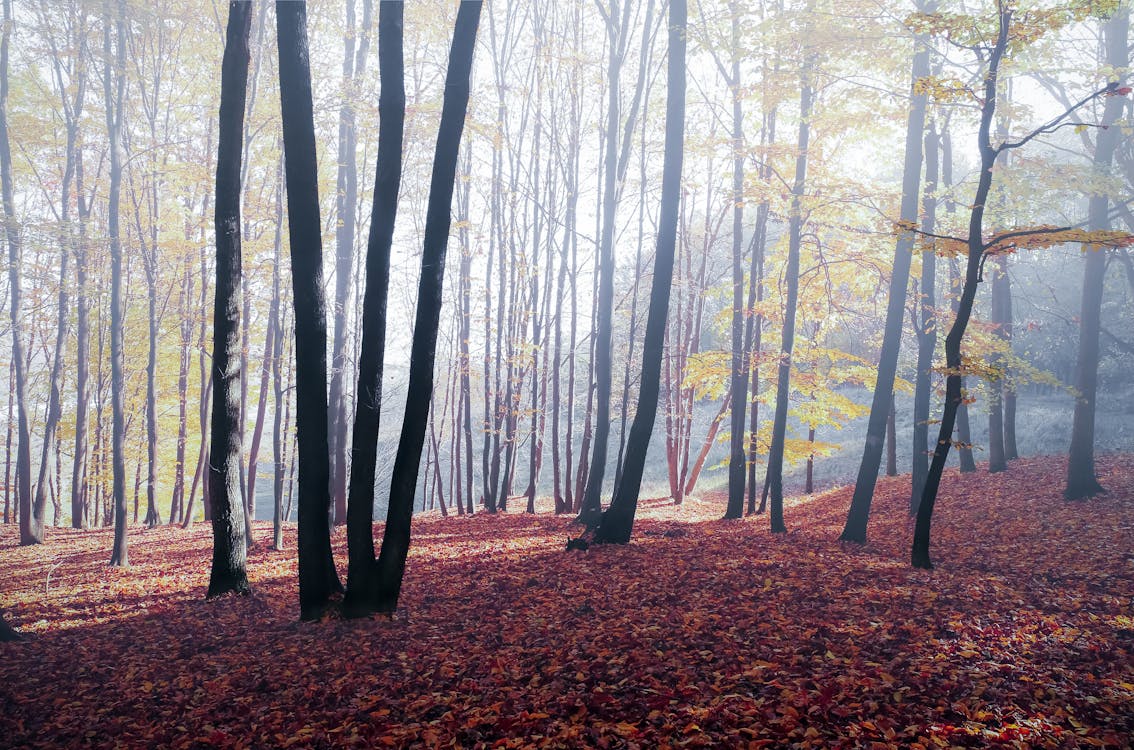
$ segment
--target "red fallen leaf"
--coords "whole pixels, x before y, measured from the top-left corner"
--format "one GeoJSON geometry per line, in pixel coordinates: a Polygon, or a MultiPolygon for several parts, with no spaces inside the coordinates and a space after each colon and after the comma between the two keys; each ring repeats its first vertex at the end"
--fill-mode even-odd
{"type": "MultiPolygon", "coordinates": [[[[86,746],[191,747],[638,746],[782,747],[848,740],[849,744],[924,747],[1014,742],[1027,747],[1120,746],[1134,733],[1134,664],[1123,656],[1134,644],[1129,528],[1134,521],[1134,456],[1100,455],[1096,468],[1109,493],[1082,505],[1061,500],[1064,458],[1019,459],[1003,474],[945,475],[933,539],[940,566],[931,574],[909,571],[908,476],[879,480],[867,549],[838,543],[851,489],[789,500],[792,534],[772,536],[761,519],[721,524],[725,496],[712,493],[681,507],[647,500],[630,546],[594,548],[587,556],[565,555],[560,544],[571,519],[521,514],[478,515],[461,519],[418,518],[403,591],[407,618],[295,623],[295,525],[286,526],[285,553],[255,547],[248,554],[255,597],[204,601],[212,539],[209,527],[140,531],[131,569],[108,572],[104,566],[112,531],[53,529],[46,544],[19,548],[15,526],[0,525],[4,615],[33,638],[0,648],[0,745],[34,748],[86,746]]],[[[343,537],[335,536],[336,554],[345,561],[343,537]]],[[[270,524],[257,522],[253,533],[269,534],[270,524]]]]}

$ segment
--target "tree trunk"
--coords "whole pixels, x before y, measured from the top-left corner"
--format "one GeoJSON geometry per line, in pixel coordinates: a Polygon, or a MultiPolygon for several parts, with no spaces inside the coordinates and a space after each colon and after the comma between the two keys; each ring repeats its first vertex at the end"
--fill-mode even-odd
{"type": "Polygon", "coordinates": [[[10,328],[17,422],[16,484],[20,526],[20,544],[39,544],[43,541],[42,514],[33,514],[31,480],[31,440],[26,395],[26,371],[21,308],[21,281],[20,277],[21,241],[15,212],[11,154],[9,141],[7,108],[9,80],[8,69],[8,55],[12,24],[11,0],[4,0],[4,24],[0,46],[0,177],[6,236],[9,250],[10,328]]]}
{"type": "MultiPolygon", "coordinates": [[[[1004,358],[998,354],[994,354],[991,362],[995,375],[989,379],[989,398],[988,402],[989,418],[989,464],[988,469],[989,473],[997,473],[1007,470],[1005,450],[1003,412],[1004,358]]],[[[1005,301],[1007,278],[1006,259],[1002,256],[995,259],[995,264],[992,269],[991,294],[992,300],[991,323],[997,326],[1003,323],[1003,309],[1005,301]]],[[[1004,340],[1002,331],[998,328],[993,335],[1004,340]]]]}
{"type": "Polygon", "coordinates": [[[361,346],[357,387],[357,405],[354,423],[349,498],[347,506],[348,577],[343,609],[348,616],[358,616],[377,611],[380,603],[373,536],[374,490],[381,406],[390,259],[400,185],[405,108],[403,48],[403,7],[401,3],[381,3],[379,13],[379,64],[381,83],[379,107],[380,129],[371,221],[366,260],[366,282],[363,303],[361,346]]]}
{"type": "Polygon", "coordinates": [[[980,277],[981,262],[985,249],[983,237],[983,217],[991,185],[997,152],[990,144],[990,130],[995,111],[999,65],[1007,46],[1011,10],[1000,10],[997,41],[990,51],[988,67],[984,82],[984,93],[978,136],[978,144],[981,161],[977,187],[970,214],[967,242],[968,249],[965,279],[958,305],[957,315],[945,341],[947,375],[944,408],[937,441],[917,514],[911,556],[912,567],[928,569],[933,567],[929,555],[929,544],[932,515],[946,459],[949,451],[958,408],[962,400],[961,379],[961,344],[971,313],[980,277]]]}
{"type": "Polygon", "coordinates": [[[780,358],[778,370],[776,403],[767,473],[770,499],[770,528],[773,533],[786,533],[786,528],[783,517],[783,491],[782,480],[791,370],[799,280],[799,259],[802,240],[802,226],[801,201],[805,187],[812,101],[811,75],[812,64],[810,60],[804,65],[800,101],[800,121],[797,147],[798,151],[789,218],[789,249],[784,277],[787,289],[786,294],[780,358]]]}
{"type": "Polygon", "coordinates": [[[295,320],[296,416],[299,459],[299,575],[301,620],[318,619],[331,595],[342,588],[335,569],[330,541],[329,490],[330,479],[327,390],[327,339],[315,141],[305,4],[278,0],[276,4],[280,85],[295,320]]]}
{"type": "MultiPolygon", "coordinates": [[[[914,242],[913,228],[918,218],[919,189],[922,163],[922,141],[925,124],[927,98],[924,93],[915,93],[917,83],[929,75],[929,47],[923,34],[914,37],[915,51],[912,64],[910,96],[911,101],[907,122],[900,221],[904,224],[897,240],[889,287],[887,313],[882,347],[863,454],[846,523],[840,539],[863,544],[866,540],[870,508],[877,479],[888,415],[891,405],[901,343],[903,318],[914,242]]],[[[935,7],[935,0],[918,0],[918,11],[931,12],[935,7]]]]}
{"type": "Polygon", "coordinates": [[[597,542],[627,544],[631,536],[646,458],[660,394],[660,378],[670,293],[675,257],[682,166],[685,105],[686,21],[687,12],[685,0],[669,0],[669,46],[667,76],[666,130],[663,163],[663,179],[657,243],[649,309],[642,353],[642,369],[638,407],[628,438],[623,474],[610,507],[603,514],[595,536],[597,542]]]}
{"type": "Polygon", "coordinates": [[[210,496],[212,507],[213,552],[208,597],[231,592],[250,593],[246,573],[245,510],[240,479],[242,459],[241,423],[242,283],[240,201],[240,181],[252,3],[230,2],[222,71],[216,186],[216,266],[212,368],[213,390],[209,470],[210,496]]]}
{"type": "Polygon", "coordinates": [[[732,234],[732,262],[731,385],[730,451],[727,507],[724,518],[737,520],[743,516],[746,472],[746,457],[744,429],[747,409],[748,372],[749,358],[744,348],[745,317],[744,298],[744,272],[742,263],[744,200],[744,161],[745,157],[740,72],[740,34],[739,9],[736,0],[730,0],[729,7],[731,22],[731,48],[732,56],[729,86],[732,97],[732,119],[733,163],[732,188],[733,217],[732,234]]]}
{"type": "Polygon", "coordinates": [[[114,544],[110,566],[125,566],[129,565],[127,547],[127,504],[125,490],[125,394],[123,353],[124,315],[122,296],[122,248],[119,226],[120,193],[122,178],[121,140],[122,135],[125,82],[125,0],[119,0],[115,22],[116,52],[111,57],[111,25],[108,18],[105,29],[103,50],[105,63],[104,88],[110,159],[109,182],[108,234],[111,261],[110,332],[111,357],[112,443],[112,464],[114,511],[114,544]]]}
{"type": "Polygon", "coordinates": [[[365,71],[372,1],[364,0],[363,34],[356,55],[355,44],[356,29],[354,0],[348,0],[346,8],[346,26],[342,70],[344,97],[339,115],[339,141],[336,201],[336,243],[334,329],[330,389],[330,431],[332,455],[332,499],[335,525],[347,524],[347,408],[344,385],[347,373],[346,343],[347,327],[347,312],[349,308],[358,204],[357,171],[357,144],[354,99],[359,79],[365,71]]]}
{"type": "MultiPolygon", "coordinates": [[[[936,306],[936,255],[932,244],[922,249],[919,309],[920,319],[915,327],[918,344],[913,415],[912,479],[910,503],[910,514],[915,514],[923,491],[928,470],[928,439],[933,355],[935,351],[937,338],[935,310],[936,306]]],[[[939,150],[936,128],[931,125],[925,134],[924,149],[926,167],[921,230],[926,236],[935,230],[937,198],[936,200],[939,150]]]]}
{"type": "MultiPolygon", "coordinates": [[[[1076,388],[1078,395],[1075,405],[1069,454],[1068,473],[1064,496],[1068,500],[1083,499],[1105,491],[1095,475],[1094,441],[1102,299],[1106,267],[1105,250],[1084,245],[1084,274],[1080,316],[1080,332],[1076,370],[1076,388]]],[[[1110,167],[1116,150],[1122,138],[1121,129],[1112,126],[1121,117],[1127,102],[1124,97],[1110,96],[1106,101],[1093,159],[1095,173],[1105,173],[1110,167]]],[[[1129,8],[1121,7],[1104,26],[1107,65],[1116,71],[1126,71],[1129,66],[1128,31],[1129,23],[1129,8]]],[[[1100,230],[1109,228],[1107,195],[1102,192],[1090,196],[1088,207],[1088,230],[1100,230]]]]}
{"type": "Polygon", "coordinates": [[[886,461],[885,472],[887,477],[893,477],[897,475],[896,419],[896,400],[894,395],[891,391],[890,402],[886,424],[886,461]]]}
{"type": "Polygon", "coordinates": [[[468,105],[472,62],[482,3],[478,0],[462,3],[458,11],[446,76],[443,105],[436,146],[426,220],[417,308],[412,344],[405,415],[393,468],[386,525],[378,564],[378,612],[392,613],[396,610],[409,548],[413,498],[428,416],[442,297],[446,252],[459,147],[468,105]]]}

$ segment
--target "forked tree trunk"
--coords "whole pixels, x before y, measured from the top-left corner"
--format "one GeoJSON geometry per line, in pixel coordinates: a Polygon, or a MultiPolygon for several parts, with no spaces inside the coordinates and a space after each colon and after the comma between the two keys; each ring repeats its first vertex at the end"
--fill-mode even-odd
{"type": "Polygon", "coordinates": [[[425,227],[416,317],[412,342],[405,415],[392,473],[387,519],[377,569],[378,582],[377,611],[394,613],[399,598],[409,546],[414,493],[427,424],[441,306],[446,252],[459,147],[469,100],[471,68],[482,3],[476,0],[462,3],[458,11],[445,81],[445,91],[435,153],[425,227]]]}
{"type": "Polygon", "coordinates": [[[361,346],[357,386],[357,409],[354,421],[349,499],[347,505],[348,577],[343,609],[348,616],[361,616],[378,610],[380,602],[373,536],[374,490],[381,405],[390,258],[400,184],[405,107],[403,48],[403,7],[401,3],[381,3],[378,24],[381,91],[379,105],[380,128],[371,222],[366,261],[366,281],[363,302],[361,346]]]}

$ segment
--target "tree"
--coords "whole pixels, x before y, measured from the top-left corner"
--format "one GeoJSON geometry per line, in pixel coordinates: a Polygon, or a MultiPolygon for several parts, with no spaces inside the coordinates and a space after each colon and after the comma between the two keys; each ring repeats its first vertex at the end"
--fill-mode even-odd
{"type": "Polygon", "coordinates": [[[469,98],[471,69],[482,5],[480,0],[461,2],[456,19],[445,81],[445,92],[433,163],[414,326],[405,413],[392,473],[388,510],[381,551],[377,563],[378,586],[377,611],[392,614],[397,607],[409,546],[414,494],[428,418],[442,297],[446,254],[459,149],[469,98]]]}
{"type": "Polygon", "coordinates": [[[795,174],[791,192],[788,233],[789,245],[784,278],[786,288],[774,419],[767,471],[767,481],[770,500],[770,526],[773,533],[786,533],[783,515],[783,491],[782,478],[794,340],[799,288],[799,270],[803,223],[802,202],[806,181],[810,120],[813,102],[812,80],[814,60],[810,58],[804,63],[800,96],[800,113],[795,174]]]}
{"type": "MultiPolygon", "coordinates": [[[[1021,22],[1018,29],[1013,26],[1014,7],[1003,1],[997,3],[996,37],[990,45],[978,42],[973,46],[980,56],[987,54],[987,67],[984,74],[977,141],[980,155],[980,171],[969,218],[968,233],[963,242],[966,252],[966,269],[956,317],[945,339],[946,371],[946,392],[939,433],[917,514],[911,554],[912,565],[917,568],[932,569],[929,546],[932,515],[944,467],[949,452],[959,404],[964,400],[961,388],[962,366],[961,345],[971,314],[985,259],[1009,251],[1021,245],[1036,247],[1078,239],[1097,245],[1129,242],[1128,237],[1096,232],[1086,232],[1069,227],[1026,228],[1006,231],[986,240],[983,229],[984,215],[993,178],[993,167],[1000,153],[1026,145],[1041,134],[1053,132],[1063,126],[1071,114],[1088,103],[1104,95],[1116,96],[1121,92],[1116,83],[1089,94],[1050,121],[1018,138],[993,145],[991,132],[996,110],[997,88],[1000,67],[1010,47],[1028,43],[1035,38],[1036,30],[1021,22]]],[[[928,18],[930,25],[947,19],[928,18]]],[[[1068,19],[1076,15],[1069,11],[1068,19]]]]}
{"type": "MultiPolygon", "coordinates": [[[[927,96],[918,84],[929,75],[929,50],[925,35],[919,34],[914,37],[915,50],[911,73],[911,101],[907,121],[899,231],[889,285],[886,323],[864,449],[845,526],[840,539],[864,544],[871,505],[882,454],[887,420],[891,405],[900,349],[906,296],[915,237],[913,228],[917,223],[922,163],[922,142],[926,114],[927,96]]],[[[931,1],[918,3],[918,11],[931,11],[935,4],[931,1]]]]}
{"type": "Polygon", "coordinates": [[[348,576],[343,608],[347,615],[370,614],[378,609],[378,580],[373,537],[374,491],[382,393],[382,379],[391,251],[402,167],[402,145],[404,133],[405,101],[403,50],[403,3],[380,3],[378,27],[381,88],[379,104],[380,129],[371,223],[366,262],[366,282],[363,303],[362,334],[352,448],[347,520],[348,546],[348,576]]]}
{"type": "Polygon", "coordinates": [[[114,511],[114,544],[110,566],[125,566],[129,565],[126,534],[128,521],[125,488],[125,392],[123,352],[124,320],[122,285],[124,272],[119,222],[120,198],[122,178],[122,137],[125,88],[126,0],[118,0],[115,24],[116,53],[111,54],[111,21],[106,18],[103,39],[104,71],[103,85],[110,158],[107,224],[109,239],[111,269],[110,322],[112,429],[111,451],[114,511]]]}
{"type": "Polygon", "coordinates": [[[603,514],[595,536],[596,542],[627,543],[631,535],[650,437],[652,432],[660,393],[661,367],[676,246],[684,139],[687,11],[685,0],[669,0],[669,57],[667,67],[667,93],[662,191],[657,242],[648,316],[643,344],[642,365],[638,407],[628,438],[622,477],[610,506],[603,514]]]}
{"type": "MultiPolygon", "coordinates": [[[[937,340],[935,308],[936,304],[936,255],[933,243],[926,243],[921,255],[920,297],[915,328],[918,344],[914,393],[912,466],[910,512],[915,514],[928,470],[928,443],[932,364],[937,340]]],[[[936,219],[939,140],[936,128],[931,125],[925,134],[924,143],[925,167],[925,184],[923,193],[921,231],[926,234],[934,233],[936,219]]]]}
{"type": "Polygon", "coordinates": [[[35,544],[43,541],[42,512],[36,522],[33,517],[31,483],[31,447],[26,395],[26,363],[23,342],[21,304],[21,240],[15,212],[11,154],[8,129],[9,47],[12,26],[11,0],[4,0],[4,24],[0,46],[0,179],[9,262],[10,319],[12,344],[12,365],[17,415],[17,449],[16,470],[17,504],[19,511],[21,544],[35,544]]]}
{"type": "Polygon", "coordinates": [[[330,390],[332,469],[332,499],[335,524],[347,524],[347,445],[347,401],[343,386],[346,376],[346,332],[352,277],[358,197],[356,116],[354,103],[359,78],[364,74],[369,48],[369,30],[372,12],[372,0],[365,0],[362,27],[363,32],[356,51],[355,2],[348,0],[346,8],[347,27],[344,34],[343,81],[343,101],[340,110],[337,178],[336,185],[336,246],[334,328],[330,390]]]}
{"type": "Polygon", "coordinates": [[[212,509],[213,555],[208,594],[209,598],[228,592],[250,593],[246,572],[246,546],[244,542],[244,509],[240,472],[242,460],[241,432],[242,414],[240,397],[242,324],[240,181],[246,91],[248,72],[252,3],[230,0],[222,69],[215,199],[216,269],[212,356],[213,390],[209,474],[212,509]]]}
{"type": "MultiPolygon", "coordinates": [[[[591,457],[579,519],[591,523],[599,519],[610,428],[610,403],[612,380],[612,360],[615,215],[620,185],[626,172],[629,150],[644,86],[646,71],[644,60],[648,50],[648,42],[643,38],[637,84],[625,124],[623,138],[619,139],[621,92],[619,84],[630,35],[629,13],[632,3],[623,2],[622,17],[618,17],[619,4],[611,1],[609,10],[602,5],[598,6],[605,20],[609,47],[607,76],[608,94],[605,130],[606,150],[603,168],[602,213],[598,263],[598,293],[596,301],[594,355],[596,414],[591,457]]],[[[653,0],[647,1],[645,30],[652,28],[653,0]]]]}
{"type": "MultiPolygon", "coordinates": [[[[1078,500],[1105,491],[1097,479],[1094,463],[1094,435],[1101,320],[1101,307],[1106,267],[1105,251],[1086,243],[1084,250],[1084,275],[1080,316],[1080,331],[1076,369],[1076,398],[1069,455],[1067,482],[1064,495],[1067,500],[1078,500]]],[[[1127,101],[1114,95],[1105,104],[1092,162],[1093,170],[1098,174],[1105,174],[1111,166],[1115,152],[1123,136],[1123,128],[1113,126],[1123,114],[1127,101]]],[[[1126,71],[1129,66],[1128,30],[1129,26],[1129,7],[1119,7],[1104,27],[1106,64],[1114,71],[1126,71]]],[[[1088,230],[1109,230],[1108,195],[1097,187],[1090,196],[1088,207],[1088,230]]],[[[1115,85],[1121,85],[1121,76],[1115,85]]]]}
{"type": "Polygon", "coordinates": [[[301,619],[317,619],[332,595],[342,589],[335,567],[330,542],[327,377],[326,344],[327,340],[315,140],[305,3],[276,0],[277,37],[294,308],[296,389],[296,426],[298,442],[299,477],[298,520],[299,587],[301,619]]]}

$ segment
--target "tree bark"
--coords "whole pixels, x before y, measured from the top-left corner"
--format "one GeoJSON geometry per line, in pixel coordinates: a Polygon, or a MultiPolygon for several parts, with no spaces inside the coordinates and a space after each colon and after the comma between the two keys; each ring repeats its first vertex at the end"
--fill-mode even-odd
{"type": "MultiPolygon", "coordinates": [[[[920,317],[915,329],[918,343],[913,414],[912,476],[910,507],[911,514],[916,514],[928,471],[928,439],[933,355],[935,351],[937,338],[935,310],[936,306],[936,253],[932,244],[928,244],[922,249],[919,309],[920,317]]],[[[939,154],[937,129],[932,124],[926,133],[924,143],[925,165],[925,183],[923,192],[921,230],[927,236],[934,231],[936,222],[938,163],[939,154]]]]}
{"type": "MultiPolygon", "coordinates": [[[[905,303],[914,243],[914,228],[918,219],[919,190],[923,157],[922,146],[928,96],[915,91],[916,84],[929,75],[929,48],[925,35],[917,35],[914,39],[915,51],[911,69],[910,106],[907,121],[900,220],[903,225],[897,240],[889,287],[887,314],[877,376],[868,423],[866,440],[851,503],[841,540],[865,544],[871,503],[878,476],[888,413],[890,409],[900,350],[905,303]]],[[[918,0],[917,9],[923,12],[935,9],[935,0],[918,0]]]]}
{"type": "Polygon", "coordinates": [[[12,362],[17,416],[16,491],[20,530],[20,543],[24,545],[41,543],[43,539],[42,515],[33,514],[31,480],[31,443],[26,394],[26,370],[21,305],[21,240],[15,212],[11,154],[9,141],[7,108],[9,84],[8,65],[12,21],[11,0],[4,0],[4,23],[0,48],[0,183],[9,256],[10,318],[10,334],[12,341],[12,362]]]}
{"type": "Polygon", "coordinates": [[[802,217],[801,202],[805,187],[812,101],[811,75],[812,61],[807,61],[804,66],[800,99],[800,118],[796,165],[789,216],[789,246],[784,278],[787,285],[780,357],[778,369],[776,401],[767,473],[770,499],[770,528],[773,533],[786,533],[783,515],[783,491],[782,478],[791,371],[799,280],[799,259],[802,240],[802,217]]]}
{"type": "Polygon", "coordinates": [[[684,140],[686,39],[687,10],[685,0],[669,0],[669,48],[667,70],[666,136],[664,149],[662,193],[651,296],[642,353],[642,370],[638,407],[628,438],[623,474],[610,507],[603,514],[594,539],[601,543],[628,543],[631,536],[646,458],[660,394],[660,377],[670,293],[675,256],[684,140]]]}
{"type": "Polygon", "coordinates": [[[212,597],[231,592],[250,593],[246,572],[246,549],[244,535],[244,507],[241,483],[242,445],[241,436],[242,412],[241,408],[242,286],[240,199],[240,179],[252,9],[252,4],[235,0],[230,2],[222,69],[216,185],[216,265],[212,369],[213,389],[209,473],[212,510],[213,551],[211,572],[207,596],[212,597]]]}
{"type": "Polygon", "coordinates": [[[379,105],[380,130],[370,230],[366,260],[366,283],[363,301],[362,334],[357,387],[358,398],[354,423],[349,498],[347,505],[348,577],[343,609],[348,616],[358,616],[377,611],[380,602],[373,536],[374,491],[381,406],[390,258],[402,167],[402,143],[404,134],[405,100],[403,51],[403,5],[399,3],[380,3],[378,24],[381,91],[379,105]]]}
{"type": "Polygon", "coordinates": [[[421,273],[417,298],[417,310],[412,343],[405,415],[393,468],[387,519],[378,564],[378,612],[392,613],[396,610],[409,548],[413,498],[427,423],[441,307],[446,252],[459,147],[469,100],[471,68],[482,3],[477,0],[462,3],[458,11],[446,75],[445,92],[436,146],[425,227],[421,273]]]}
{"type": "Polygon", "coordinates": [[[118,0],[115,24],[116,50],[111,56],[111,24],[107,18],[103,48],[105,64],[104,89],[110,156],[108,210],[107,222],[111,263],[110,328],[112,424],[112,463],[114,514],[114,543],[110,566],[128,566],[127,537],[127,504],[125,492],[125,395],[123,351],[124,317],[122,294],[122,248],[119,225],[120,196],[122,177],[121,145],[125,86],[125,0],[118,0]]]}
{"type": "Polygon", "coordinates": [[[312,97],[305,4],[278,0],[276,4],[279,70],[295,320],[296,415],[299,461],[299,576],[301,620],[318,619],[332,594],[342,590],[335,567],[330,541],[327,373],[327,334],[312,97]]]}
{"type": "Polygon", "coordinates": [[[980,167],[978,182],[970,214],[967,241],[968,252],[965,277],[955,320],[946,337],[945,350],[947,371],[945,400],[939,433],[917,514],[911,556],[912,567],[928,569],[932,567],[929,552],[930,530],[933,511],[955,424],[958,407],[962,403],[961,376],[961,344],[973,307],[985,248],[983,236],[983,220],[997,154],[990,141],[990,130],[995,112],[999,66],[1007,47],[1011,10],[1002,9],[999,15],[998,37],[989,53],[988,67],[984,81],[984,93],[978,136],[980,167]]]}
{"type": "MultiPolygon", "coordinates": [[[[1073,419],[1067,478],[1064,496],[1068,501],[1082,499],[1105,491],[1095,475],[1094,441],[1102,299],[1106,267],[1105,250],[1084,246],[1084,276],[1080,316],[1080,332],[1076,370],[1076,388],[1078,392],[1073,419]]],[[[1112,126],[1122,115],[1126,102],[1124,97],[1113,96],[1106,99],[1101,128],[1098,132],[1093,164],[1095,172],[1103,173],[1109,168],[1121,138],[1122,129],[1112,126]]],[[[1129,23],[1129,8],[1121,7],[1104,26],[1107,64],[1117,71],[1125,71],[1129,65],[1128,33],[1129,23]]],[[[1107,194],[1100,192],[1090,196],[1088,208],[1088,230],[1109,229],[1107,194]]]]}

